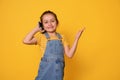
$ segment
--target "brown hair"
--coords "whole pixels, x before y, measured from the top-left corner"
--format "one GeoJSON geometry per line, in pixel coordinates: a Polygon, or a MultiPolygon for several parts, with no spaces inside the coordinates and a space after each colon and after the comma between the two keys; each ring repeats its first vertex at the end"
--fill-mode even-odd
{"type": "Polygon", "coordinates": [[[52,14],[54,16],[57,23],[58,25],[59,22],[57,18],[57,15],[53,12],[49,10],[44,12],[43,13],[40,18],[40,21],[43,22],[42,19],[45,14],[52,14]]]}

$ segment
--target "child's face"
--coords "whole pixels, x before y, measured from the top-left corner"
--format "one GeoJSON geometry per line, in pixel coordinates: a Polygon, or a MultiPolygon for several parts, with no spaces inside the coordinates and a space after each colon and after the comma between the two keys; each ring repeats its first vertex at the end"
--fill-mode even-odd
{"type": "Polygon", "coordinates": [[[55,17],[51,14],[46,14],[42,17],[42,21],[44,28],[46,31],[52,33],[50,32],[55,32],[57,27],[57,23],[55,17]]]}

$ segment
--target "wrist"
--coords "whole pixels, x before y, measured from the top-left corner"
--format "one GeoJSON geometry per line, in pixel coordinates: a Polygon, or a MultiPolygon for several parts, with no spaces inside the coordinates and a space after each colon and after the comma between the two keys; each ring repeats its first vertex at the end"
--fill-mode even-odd
{"type": "Polygon", "coordinates": [[[79,39],[80,38],[75,38],[75,41],[78,41],[79,39]]]}
{"type": "Polygon", "coordinates": [[[34,28],[32,32],[34,34],[36,34],[39,30],[36,28],[34,28]]]}

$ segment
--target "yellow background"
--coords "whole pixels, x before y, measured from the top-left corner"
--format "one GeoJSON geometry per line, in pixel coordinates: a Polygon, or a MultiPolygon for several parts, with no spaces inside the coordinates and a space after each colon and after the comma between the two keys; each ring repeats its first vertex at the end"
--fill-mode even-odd
{"type": "Polygon", "coordinates": [[[81,37],[79,41],[78,47],[74,57],[71,59],[67,59],[69,58],[65,57],[66,62],[65,75],[65,80],[120,80],[120,1],[118,0],[0,0],[0,80],[34,80],[34,79],[37,74],[39,64],[41,56],[39,49],[39,46],[35,46],[25,45],[22,42],[22,41],[26,34],[34,28],[39,20],[40,15],[46,10],[50,10],[54,11],[57,15],[59,19],[60,23],[58,29],[58,31],[64,34],[67,38],[68,42],[72,45],[75,35],[79,29],[81,29],[83,25],[84,27],[85,25],[86,29],[81,37]]]}

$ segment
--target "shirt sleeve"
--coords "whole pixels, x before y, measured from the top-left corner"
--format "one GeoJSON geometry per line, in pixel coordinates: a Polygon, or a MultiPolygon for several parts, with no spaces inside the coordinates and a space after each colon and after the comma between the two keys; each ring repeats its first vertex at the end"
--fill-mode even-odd
{"type": "Polygon", "coordinates": [[[62,41],[64,46],[69,46],[68,42],[65,37],[66,36],[62,35],[62,41]]]}

